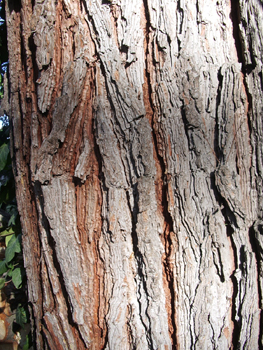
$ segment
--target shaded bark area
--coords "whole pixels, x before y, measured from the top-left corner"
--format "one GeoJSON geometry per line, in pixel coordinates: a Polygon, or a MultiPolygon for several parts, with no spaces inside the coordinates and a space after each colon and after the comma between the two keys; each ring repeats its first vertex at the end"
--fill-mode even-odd
{"type": "Polygon", "coordinates": [[[128,0],[104,2],[98,1],[43,0],[15,2],[11,0],[6,4],[9,57],[9,108],[7,112],[11,116],[13,152],[18,204],[23,230],[23,245],[36,349],[227,349],[232,348],[251,349],[262,348],[262,207],[262,20],[263,10],[261,1],[182,1],[128,0]]]}

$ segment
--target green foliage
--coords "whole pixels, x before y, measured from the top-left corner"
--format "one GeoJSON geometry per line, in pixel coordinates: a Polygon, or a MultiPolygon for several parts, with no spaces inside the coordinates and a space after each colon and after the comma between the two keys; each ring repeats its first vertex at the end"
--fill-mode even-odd
{"type": "Polygon", "coordinates": [[[5,260],[7,264],[11,262],[14,258],[16,253],[20,253],[21,251],[21,235],[15,236],[17,235],[13,234],[6,247],[5,254],[5,260]]]}
{"type": "Polygon", "coordinates": [[[15,268],[12,272],[11,275],[12,281],[15,287],[18,289],[22,287],[22,285],[24,274],[24,269],[20,268],[22,267],[17,267],[19,268],[15,268]]]}
{"type": "Polygon", "coordinates": [[[26,335],[25,343],[24,344],[22,350],[29,350],[32,345],[32,337],[31,333],[30,333],[26,335]]]}
{"type": "Polygon", "coordinates": [[[16,323],[20,328],[20,333],[19,331],[21,338],[20,345],[20,349],[25,350],[33,349],[32,348],[32,335],[30,330],[29,321],[30,323],[30,318],[28,310],[24,308],[22,304],[19,304],[16,309],[16,323]]]}
{"type": "MultiPolygon", "coordinates": [[[[1,130],[0,131],[0,242],[5,245],[5,253],[4,257],[0,262],[0,289],[11,287],[16,297],[12,304],[10,303],[12,309],[16,315],[15,323],[17,327],[23,328],[29,321],[29,315],[27,310],[27,306],[25,292],[25,287],[26,283],[25,272],[23,264],[21,227],[17,207],[15,193],[15,183],[12,168],[9,146],[9,125],[6,120],[0,117],[3,121],[1,130]]],[[[28,350],[32,345],[32,338],[30,333],[23,335],[21,341],[24,350],[28,350]]]]}
{"type": "Polygon", "coordinates": [[[5,278],[0,278],[0,289],[2,289],[5,285],[5,278]]]}
{"type": "Polygon", "coordinates": [[[5,143],[0,146],[0,171],[2,171],[6,166],[9,153],[9,149],[7,144],[5,143]]]}
{"type": "Polygon", "coordinates": [[[5,123],[0,132],[0,193],[1,191],[0,200],[1,219],[0,226],[0,239],[5,241],[5,246],[6,246],[4,259],[0,263],[0,289],[5,287],[3,286],[12,281],[15,287],[18,289],[22,287],[23,278],[25,274],[23,265],[21,239],[21,231],[16,202],[14,187],[15,187],[13,174],[12,171],[11,160],[9,148],[9,125],[5,123]]]}
{"type": "Polygon", "coordinates": [[[5,261],[3,260],[4,261],[0,261],[0,275],[3,275],[6,271],[7,273],[8,268],[5,261]]]}
{"type": "Polygon", "coordinates": [[[20,304],[19,304],[16,310],[16,323],[20,325],[23,329],[25,325],[26,324],[29,322],[29,316],[27,310],[20,304]]]}

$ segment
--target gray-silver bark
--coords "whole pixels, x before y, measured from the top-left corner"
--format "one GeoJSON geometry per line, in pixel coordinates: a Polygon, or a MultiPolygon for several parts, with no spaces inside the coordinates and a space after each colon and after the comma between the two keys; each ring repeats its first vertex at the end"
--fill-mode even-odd
{"type": "Polygon", "coordinates": [[[22,0],[21,7],[10,1],[6,4],[10,63],[10,113],[13,127],[13,147],[19,207],[22,221],[25,263],[28,274],[29,299],[32,304],[37,348],[66,349],[199,349],[262,348],[261,329],[262,318],[263,192],[262,116],[263,4],[258,0],[205,0],[158,0],[69,1],[36,0],[34,6],[27,0],[22,0]],[[27,208],[33,213],[27,216],[27,208]]]}

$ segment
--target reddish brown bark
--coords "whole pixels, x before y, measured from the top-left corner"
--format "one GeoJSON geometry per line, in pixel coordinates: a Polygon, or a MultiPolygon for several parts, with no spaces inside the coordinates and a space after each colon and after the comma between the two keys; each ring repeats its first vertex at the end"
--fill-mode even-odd
{"type": "Polygon", "coordinates": [[[23,231],[23,247],[35,345],[37,349],[177,349],[231,348],[254,349],[261,346],[262,250],[262,133],[261,38],[263,33],[260,22],[262,7],[258,1],[239,1],[235,8],[237,17],[228,1],[139,1],[37,1],[33,4],[27,0],[16,2],[9,0],[6,4],[9,59],[9,105],[6,109],[11,118],[13,154],[18,204],[23,231]],[[237,30],[243,41],[238,43],[237,30]]]}

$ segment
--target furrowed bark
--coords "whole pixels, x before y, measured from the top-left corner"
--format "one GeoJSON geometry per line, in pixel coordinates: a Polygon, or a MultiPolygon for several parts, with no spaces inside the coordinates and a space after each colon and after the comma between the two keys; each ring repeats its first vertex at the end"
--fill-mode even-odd
{"type": "Polygon", "coordinates": [[[91,1],[37,1],[33,4],[27,0],[18,3],[10,0],[6,4],[9,53],[10,113],[12,128],[12,140],[18,204],[23,230],[23,243],[35,344],[37,349],[251,349],[262,348],[262,204],[262,34],[262,5],[260,1],[157,1],[153,0],[91,1]]]}

